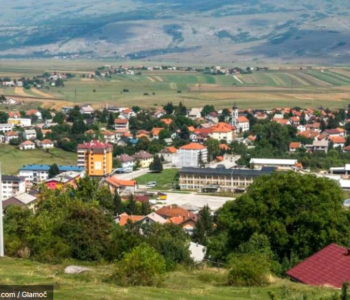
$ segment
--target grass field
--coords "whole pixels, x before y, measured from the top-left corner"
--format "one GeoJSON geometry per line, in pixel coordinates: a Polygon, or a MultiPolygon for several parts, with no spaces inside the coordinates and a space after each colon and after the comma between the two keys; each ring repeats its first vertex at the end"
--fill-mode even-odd
{"type": "Polygon", "coordinates": [[[44,150],[39,149],[33,150],[21,151],[17,148],[13,146],[4,144],[0,144],[0,160],[3,174],[17,174],[20,167],[27,164],[50,164],[50,165],[55,163],[59,165],[77,165],[77,158],[75,153],[67,152],[57,148],[51,149],[47,152],[44,150]]]}
{"type": "MultiPolygon", "coordinates": [[[[117,287],[105,282],[112,270],[112,266],[108,265],[100,266],[90,266],[93,270],[88,273],[77,275],[65,275],[63,272],[65,265],[46,265],[26,260],[6,258],[0,259],[0,283],[8,285],[27,285],[50,284],[54,284],[54,300],[81,300],[85,299],[98,300],[110,300],[114,299],[127,300],[134,300],[138,299],[149,300],[242,300],[250,299],[255,300],[269,300],[268,291],[273,291],[279,299],[290,300],[302,300],[304,295],[308,295],[308,300],[315,300],[333,294],[335,290],[324,288],[309,287],[300,284],[292,283],[287,280],[278,280],[269,286],[260,288],[239,288],[219,286],[210,280],[219,272],[214,269],[203,271],[199,271],[175,272],[168,275],[163,285],[159,288],[138,287],[126,288],[117,287]]],[[[72,261],[71,264],[77,264],[72,261]]]]}
{"type": "Polygon", "coordinates": [[[174,179],[176,174],[179,171],[176,169],[164,169],[162,173],[149,173],[136,178],[136,182],[137,181],[139,185],[144,185],[148,183],[150,181],[156,181],[157,185],[154,189],[160,190],[164,190],[171,189],[173,186],[174,179]]]}
{"type": "Polygon", "coordinates": [[[0,61],[0,77],[11,77],[32,76],[53,71],[74,73],[76,77],[65,82],[65,86],[57,88],[51,86],[47,89],[39,90],[34,89],[28,90],[9,88],[0,88],[0,93],[28,102],[40,102],[44,107],[59,109],[63,106],[86,103],[90,103],[96,108],[102,108],[105,104],[126,106],[137,105],[144,107],[157,107],[169,102],[177,103],[182,101],[188,108],[212,104],[217,108],[230,107],[233,102],[237,102],[240,108],[250,108],[254,107],[270,109],[274,107],[287,106],[317,107],[321,105],[331,108],[345,107],[350,101],[350,72],[348,68],[334,67],[320,68],[322,67],[302,68],[295,66],[272,66],[269,71],[255,71],[251,74],[220,76],[205,75],[199,72],[161,71],[143,71],[141,76],[121,75],[114,75],[110,78],[84,79],[80,77],[84,73],[93,72],[97,67],[108,64],[113,66],[122,65],[161,65],[156,63],[132,61],[125,62],[87,61],[40,60],[42,61],[0,61]],[[129,89],[129,93],[123,93],[122,89],[129,89]]]}

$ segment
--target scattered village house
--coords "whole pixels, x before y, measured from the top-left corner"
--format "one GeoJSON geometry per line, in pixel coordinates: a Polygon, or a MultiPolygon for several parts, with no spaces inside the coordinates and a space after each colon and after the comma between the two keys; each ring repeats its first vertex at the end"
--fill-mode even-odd
{"type": "Polygon", "coordinates": [[[114,128],[117,129],[124,129],[128,130],[129,126],[129,121],[126,119],[122,119],[118,118],[114,120],[114,128]]]}
{"type": "Polygon", "coordinates": [[[46,180],[45,184],[47,188],[52,189],[62,189],[68,186],[72,186],[72,187],[76,188],[77,184],[77,183],[84,175],[84,173],[72,171],[68,171],[59,174],[52,178],[46,180]]]}
{"type": "Polygon", "coordinates": [[[34,110],[30,110],[26,112],[26,116],[31,117],[29,116],[35,115],[38,119],[39,120],[43,119],[42,118],[42,115],[40,111],[36,110],[32,109],[34,110]]]}
{"type": "Polygon", "coordinates": [[[211,132],[211,137],[219,141],[224,140],[228,143],[231,143],[233,139],[234,129],[235,128],[231,125],[226,123],[221,122],[211,127],[212,133],[211,132]]]}
{"type": "Polygon", "coordinates": [[[92,114],[94,113],[94,109],[91,105],[87,104],[83,105],[82,105],[80,109],[80,113],[83,114],[92,114]]]}
{"type": "Polygon", "coordinates": [[[30,127],[31,125],[31,119],[29,118],[9,118],[8,121],[8,123],[15,125],[13,126],[26,127],[30,127]]]}
{"type": "Polygon", "coordinates": [[[32,129],[27,129],[29,130],[24,130],[23,134],[23,138],[27,140],[33,140],[37,138],[37,135],[36,130],[32,129]]]}
{"type": "Polygon", "coordinates": [[[140,151],[131,156],[135,159],[135,164],[137,160],[138,161],[140,162],[141,168],[148,168],[153,161],[154,158],[153,155],[145,151],[140,151]]]}
{"type": "Polygon", "coordinates": [[[51,140],[47,139],[43,139],[45,140],[39,142],[41,148],[46,149],[54,148],[54,144],[51,140]]]}
{"type": "Polygon", "coordinates": [[[19,150],[34,150],[35,148],[35,143],[31,141],[27,140],[29,141],[26,141],[22,142],[19,146],[19,150]]]}
{"type": "Polygon", "coordinates": [[[126,154],[122,154],[122,155],[116,157],[120,164],[120,168],[124,170],[124,171],[128,171],[128,170],[132,171],[134,166],[135,158],[126,154]]]}
{"type": "Polygon", "coordinates": [[[195,119],[201,118],[201,114],[202,108],[193,108],[189,111],[188,115],[188,119],[189,118],[193,120],[197,120],[195,119]]]}
{"type": "Polygon", "coordinates": [[[8,124],[0,124],[0,132],[6,133],[12,131],[13,127],[13,124],[12,124],[6,123],[8,124]]]}
{"type": "Polygon", "coordinates": [[[35,211],[35,206],[37,199],[37,197],[29,194],[27,193],[21,193],[23,194],[14,195],[9,198],[8,199],[3,201],[3,209],[10,205],[14,205],[23,207],[27,207],[29,209],[33,211],[35,211]]]}
{"type": "Polygon", "coordinates": [[[235,104],[234,105],[232,108],[232,125],[235,129],[236,127],[236,132],[240,133],[241,132],[249,131],[250,127],[249,120],[244,116],[239,116],[238,106],[235,104]]]}
{"type": "Polygon", "coordinates": [[[119,179],[115,176],[109,176],[104,180],[104,184],[108,186],[110,190],[113,194],[116,192],[121,195],[126,194],[126,195],[130,194],[134,194],[138,188],[138,186],[137,181],[133,180],[123,180],[119,179]]]}
{"type": "Polygon", "coordinates": [[[302,145],[301,144],[300,142],[294,142],[290,143],[289,147],[289,151],[291,152],[295,152],[299,150],[297,149],[300,149],[302,145]]]}
{"type": "Polygon", "coordinates": [[[11,131],[6,133],[5,132],[4,141],[5,143],[9,143],[12,140],[17,139],[19,138],[18,133],[19,132],[11,131]]]}
{"type": "Polygon", "coordinates": [[[174,163],[177,154],[177,150],[176,148],[171,146],[172,147],[167,147],[160,151],[159,155],[163,158],[165,162],[174,163]]]}

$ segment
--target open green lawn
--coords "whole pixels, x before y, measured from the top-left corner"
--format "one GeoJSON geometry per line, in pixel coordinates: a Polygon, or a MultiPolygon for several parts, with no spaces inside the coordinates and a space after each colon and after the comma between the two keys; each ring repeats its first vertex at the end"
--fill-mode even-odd
{"type": "MultiPolygon", "coordinates": [[[[218,271],[214,269],[203,271],[181,271],[168,274],[165,281],[162,286],[158,288],[152,287],[142,287],[120,288],[104,281],[111,273],[112,269],[112,265],[96,266],[90,265],[92,271],[88,273],[77,275],[64,275],[63,270],[69,263],[62,265],[48,265],[20,259],[2,258],[0,261],[0,283],[10,285],[23,285],[54,284],[54,300],[110,300],[114,299],[127,300],[180,300],[245,300],[249,299],[256,300],[269,300],[268,291],[273,291],[279,299],[288,300],[302,300],[304,295],[308,295],[308,300],[316,300],[333,294],[335,290],[323,288],[310,287],[285,280],[278,279],[269,286],[258,288],[240,288],[220,286],[212,281],[218,271]]],[[[71,262],[70,264],[77,264],[77,262],[71,262]]]]}
{"type": "Polygon", "coordinates": [[[77,157],[75,153],[67,152],[57,148],[51,149],[47,152],[44,150],[39,149],[33,150],[20,151],[17,147],[5,144],[0,144],[0,160],[3,174],[17,174],[20,167],[27,164],[51,164],[55,163],[59,165],[77,165],[77,157]]]}
{"type": "Polygon", "coordinates": [[[137,181],[139,185],[144,185],[148,183],[150,181],[157,181],[157,186],[153,189],[159,190],[163,190],[172,189],[175,176],[178,171],[178,169],[164,169],[162,173],[149,173],[136,178],[137,181]]]}

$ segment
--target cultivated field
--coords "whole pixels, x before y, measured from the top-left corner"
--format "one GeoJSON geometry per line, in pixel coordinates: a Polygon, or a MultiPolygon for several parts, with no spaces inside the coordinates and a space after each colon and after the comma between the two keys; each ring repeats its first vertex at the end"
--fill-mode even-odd
{"type": "Polygon", "coordinates": [[[144,107],[157,107],[171,101],[175,103],[182,102],[188,107],[202,106],[206,104],[213,104],[217,108],[230,107],[234,101],[242,108],[256,107],[263,108],[270,108],[282,106],[298,106],[317,107],[321,105],[330,108],[344,107],[350,103],[350,68],[330,67],[324,68],[318,67],[274,66],[268,71],[255,71],[251,74],[213,76],[195,72],[165,71],[143,71],[141,75],[112,75],[112,78],[103,78],[91,79],[81,78],[82,74],[95,71],[99,65],[158,65],[149,63],[138,62],[70,61],[45,60],[41,61],[0,62],[0,74],[16,77],[31,76],[53,71],[74,73],[76,77],[65,82],[65,87],[55,87],[49,86],[40,90],[32,88],[28,90],[21,88],[0,88],[0,93],[26,102],[40,102],[44,107],[59,109],[63,106],[86,103],[90,103],[97,108],[102,108],[105,104],[126,106],[137,105],[144,107]],[[121,92],[126,88],[130,92],[121,92]]]}
{"type": "Polygon", "coordinates": [[[51,149],[47,152],[41,149],[21,151],[16,147],[4,144],[0,144],[0,160],[2,163],[2,172],[5,174],[18,174],[18,169],[29,162],[32,164],[50,164],[50,165],[55,163],[59,165],[77,165],[77,158],[75,153],[66,152],[62,150],[57,148],[51,149]]]}

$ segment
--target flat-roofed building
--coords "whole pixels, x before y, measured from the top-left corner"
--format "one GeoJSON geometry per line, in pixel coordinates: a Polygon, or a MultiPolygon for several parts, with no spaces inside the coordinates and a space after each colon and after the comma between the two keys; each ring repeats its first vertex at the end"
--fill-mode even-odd
{"type": "Polygon", "coordinates": [[[270,175],[276,168],[265,167],[260,170],[242,169],[226,169],[222,168],[218,169],[208,168],[182,168],[179,172],[180,177],[179,182],[180,188],[184,190],[200,190],[204,192],[220,192],[218,191],[232,192],[244,190],[258,177],[264,175],[270,175]]]}
{"type": "Polygon", "coordinates": [[[296,166],[298,162],[296,159],[268,159],[252,158],[250,161],[250,165],[256,169],[260,169],[263,167],[267,167],[286,168],[292,168],[296,166]]]}

